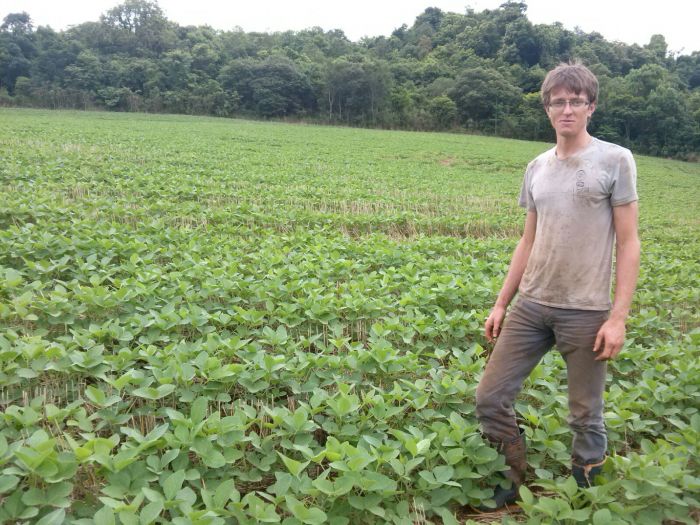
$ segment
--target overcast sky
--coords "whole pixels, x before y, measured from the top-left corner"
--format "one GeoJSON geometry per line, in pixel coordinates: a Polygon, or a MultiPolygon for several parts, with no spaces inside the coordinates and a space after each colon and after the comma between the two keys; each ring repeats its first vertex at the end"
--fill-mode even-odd
{"type": "MultiPolygon", "coordinates": [[[[416,17],[427,7],[437,7],[445,11],[464,13],[468,5],[477,11],[496,8],[506,0],[399,0],[393,1],[371,0],[159,0],[159,4],[167,18],[182,25],[209,25],[217,29],[228,30],[238,26],[247,31],[269,31],[298,30],[318,25],[326,30],[341,29],[354,42],[364,36],[387,35],[402,24],[411,25],[416,17]]],[[[662,2],[639,0],[587,0],[579,2],[570,2],[562,0],[525,0],[528,6],[527,15],[532,22],[549,24],[559,20],[568,29],[579,27],[586,32],[599,31],[606,39],[645,45],[653,34],[663,34],[672,52],[687,54],[700,50],[700,0],[666,0],[662,2]]],[[[48,25],[58,30],[87,21],[97,21],[100,15],[122,2],[119,0],[0,0],[0,17],[4,18],[10,12],[28,11],[36,25],[48,25]]]]}

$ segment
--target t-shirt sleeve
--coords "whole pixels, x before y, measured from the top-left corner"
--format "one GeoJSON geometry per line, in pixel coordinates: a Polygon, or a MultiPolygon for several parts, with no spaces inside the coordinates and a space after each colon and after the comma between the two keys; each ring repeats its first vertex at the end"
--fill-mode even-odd
{"type": "Polygon", "coordinates": [[[531,190],[531,166],[528,166],[524,176],[519,198],[519,205],[529,211],[535,211],[536,209],[534,201],[531,190]]]}
{"type": "Polygon", "coordinates": [[[636,188],[636,177],[637,179],[636,165],[630,150],[626,150],[620,157],[618,169],[613,181],[613,185],[610,200],[611,206],[617,206],[626,204],[638,200],[636,188]]]}

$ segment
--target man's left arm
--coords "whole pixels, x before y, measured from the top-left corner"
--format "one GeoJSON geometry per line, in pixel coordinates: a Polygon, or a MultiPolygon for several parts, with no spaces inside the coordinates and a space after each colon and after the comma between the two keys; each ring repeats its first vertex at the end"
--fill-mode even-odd
{"type": "Polygon", "coordinates": [[[625,321],[628,315],[639,272],[640,246],[637,229],[638,217],[638,203],[634,201],[623,205],[613,207],[613,218],[616,237],[616,282],[613,306],[609,318],[601,327],[598,332],[593,351],[600,353],[595,360],[606,360],[615,358],[622,348],[625,337],[625,321]]]}

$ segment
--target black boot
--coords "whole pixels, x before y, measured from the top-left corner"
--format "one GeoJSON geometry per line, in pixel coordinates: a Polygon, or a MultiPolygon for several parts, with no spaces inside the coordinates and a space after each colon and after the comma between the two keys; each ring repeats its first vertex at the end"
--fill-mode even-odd
{"type": "Polygon", "coordinates": [[[601,474],[603,465],[605,462],[605,458],[602,461],[585,465],[579,465],[575,463],[572,463],[572,474],[577,483],[580,488],[587,488],[593,486],[595,477],[601,474]]]}
{"type": "Polygon", "coordinates": [[[517,500],[519,495],[518,490],[524,481],[527,467],[526,456],[526,443],[524,433],[521,431],[520,435],[510,440],[501,441],[488,436],[486,436],[490,443],[501,453],[505,456],[505,463],[511,468],[503,473],[504,477],[511,482],[509,488],[504,488],[500,486],[496,487],[493,499],[495,502],[495,508],[480,506],[479,510],[486,511],[490,511],[502,508],[507,505],[512,504],[517,500]]]}

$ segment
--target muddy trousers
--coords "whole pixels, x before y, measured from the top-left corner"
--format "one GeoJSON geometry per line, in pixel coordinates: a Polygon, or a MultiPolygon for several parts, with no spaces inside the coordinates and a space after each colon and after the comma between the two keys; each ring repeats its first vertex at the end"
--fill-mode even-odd
{"type": "Polygon", "coordinates": [[[594,361],[597,354],[592,351],[598,330],[608,317],[608,311],[570,310],[545,306],[527,300],[519,299],[507,316],[476,392],[476,413],[485,434],[494,439],[507,440],[519,435],[513,404],[526,378],[543,357],[555,344],[567,365],[569,414],[568,423],[573,433],[572,459],[575,464],[586,465],[598,462],[604,458],[607,445],[606,433],[603,420],[603,398],[606,374],[606,361],[594,361]]]}

